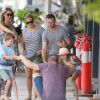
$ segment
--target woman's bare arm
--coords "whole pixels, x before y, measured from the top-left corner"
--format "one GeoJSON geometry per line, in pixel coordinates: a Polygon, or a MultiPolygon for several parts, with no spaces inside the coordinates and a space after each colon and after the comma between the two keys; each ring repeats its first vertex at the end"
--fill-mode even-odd
{"type": "Polygon", "coordinates": [[[13,31],[6,27],[0,23],[0,31],[4,31],[4,32],[13,34],[15,37],[16,39],[17,37],[17,36],[16,32],[13,31]]]}
{"type": "Polygon", "coordinates": [[[12,31],[11,30],[7,28],[3,25],[0,23],[0,30],[3,31],[4,31],[8,33],[12,31]]]}

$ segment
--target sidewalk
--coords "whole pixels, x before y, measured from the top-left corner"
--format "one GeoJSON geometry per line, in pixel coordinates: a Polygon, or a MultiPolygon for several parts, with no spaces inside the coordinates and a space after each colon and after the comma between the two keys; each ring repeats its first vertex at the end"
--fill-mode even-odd
{"type": "MultiPolygon", "coordinates": [[[[70,81],[70,77],[66,82],[66,96],[67,100],[75,100],[74,93],[74,91],[72,85],[70,81]]],[[[91,100],[87,97],[79,97],[79,100],[91,100]]],[[[78,91],[80,96],[81,92],[81,91],[78,91]]]]}
{"type": "MultiPolygon", "coordinates": [[[[28,94],[27,93],[27,88],[26,79],[25,72],[17,72],[16,74],[16,78],[17,86],[18,90],[19,100],[25,100],[25,98],[26,98],[28,94]]],[[[16,100],[14,94],[12,89],[12,100],[16,100]]],[[[31,95],[34,97],[34,94],[31,95]]]]}
{"type": "MultiPolygon", "coordinates": [[[[27,96],[27,92],[26,79],[25,72],[17,72],[16,75],[17,88],[18,87],[19,100],[25,100],[25,99],[27,96]]],[[[66,82],[67,85],[66,89],[67,93],[66,91],[66,96],[67,100],[75,100],[74,96],[73,95],[73,89],[70,83],[71,82],[67,80],[67,84],[66,82]]],[[[79,97],[79,100],[91,100],[87,97],[79,97]]],[[[11,99],[14,100],[16,100],[14,94],[12,90],[12,95],[11,99]]],[[[34,93],[33,92],[32,97],[34,97],[34,93]]]]}

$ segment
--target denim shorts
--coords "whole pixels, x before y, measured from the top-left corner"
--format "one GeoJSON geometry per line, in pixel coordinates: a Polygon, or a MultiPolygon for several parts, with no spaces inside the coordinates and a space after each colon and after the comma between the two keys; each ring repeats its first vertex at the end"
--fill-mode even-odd
{"type": "Polygon", "coordinates": [[[7,80],[13,80],[14,79],[14,75],[12,70],[8,70],[0,69],[0,79],[7,80]]]}
{"type": "Polygon", "coordinates": [[[78,65],[76,68],[76,73],[80,74],[81,72],[81,65],[78,65]]]}
{"type": "Polygon", "coordinates": [[[26,58],[33,62],[38,63],[42,63],[42,57],[40,56],[33,56],[29,58],[26,58]]]}
{"type": "Polygon", "coordinates": [[[36,87],[38,91],[40,96],[42,97],[43,89],[43,80],[42,76],[38,76],[33,79],[36,87]]]}

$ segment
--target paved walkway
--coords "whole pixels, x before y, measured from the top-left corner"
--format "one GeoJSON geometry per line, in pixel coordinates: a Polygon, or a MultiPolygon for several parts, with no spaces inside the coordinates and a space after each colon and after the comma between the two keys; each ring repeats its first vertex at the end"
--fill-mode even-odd
{"type": "MultiPolygon", "coordinates": [[[[25,72],[18,72],[16,75],[16,80],[18,88],[19,100],[25,100],[25,99],[27,96],[27,87],[26,89],[27,85],[26,87],[26,81],[25,72]]],[[[67,88],[67,94],[66,92],[67,96],[66,94],[67,100],[75,100],[75,99],[73,95],[73,91],[72,87],[68,85],[67,88]]],[[[89,100],[89,98],[85,97],[79,97],[79,100],[89,100]]],[[[16,100],[14,94],[12,90],[12,100],[16,100]]],[[[32,94],[33,96],[34,98],[34,93],[32,94]]],[[[68,82],[67,84],[69,84],[68,82]]]]}

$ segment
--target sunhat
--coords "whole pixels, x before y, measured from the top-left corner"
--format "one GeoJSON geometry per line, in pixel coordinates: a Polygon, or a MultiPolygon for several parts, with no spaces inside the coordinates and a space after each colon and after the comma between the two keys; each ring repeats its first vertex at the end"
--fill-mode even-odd
{"type": "Polygon", "coordinates": [[[63,55],[70,54],[69,50],[66,48],[60,48],[59,50],[59,54],[57,55],[63,55]]]}

